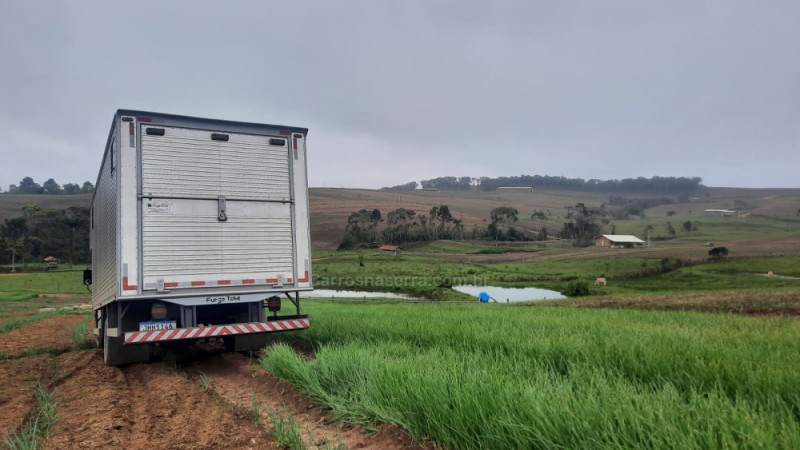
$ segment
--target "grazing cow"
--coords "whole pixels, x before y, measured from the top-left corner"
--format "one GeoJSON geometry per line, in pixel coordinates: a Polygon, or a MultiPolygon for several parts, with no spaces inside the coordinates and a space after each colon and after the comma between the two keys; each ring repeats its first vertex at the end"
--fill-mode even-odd
{"type": "Polygon", "coordinates": [[[773,278],[774,276],[773,272],[772,271],[768,271],[767,276],[769,278],[773,278]]]}
{"type": "Polygon", "coordinates": [[[601,284],[605,286],[607,285],[607,281],[606,278],[602,277],[598,278],[597,277],[594,284],[597,285],[601,284]]]}

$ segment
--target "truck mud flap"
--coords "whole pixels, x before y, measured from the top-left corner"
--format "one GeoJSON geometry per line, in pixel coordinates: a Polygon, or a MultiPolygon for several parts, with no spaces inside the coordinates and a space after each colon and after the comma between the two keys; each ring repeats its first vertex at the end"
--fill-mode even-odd
{"type": "Polygon", "coordinates": [[[200,339],[217,337],[243,335],[298,330],[309,328],[309,321],[306,317],[300,319],[280,320],[272,321],[210,326],[157,331],[144,331],[126,332],[124,336],[124,345],[170,341],[200,339]]]}

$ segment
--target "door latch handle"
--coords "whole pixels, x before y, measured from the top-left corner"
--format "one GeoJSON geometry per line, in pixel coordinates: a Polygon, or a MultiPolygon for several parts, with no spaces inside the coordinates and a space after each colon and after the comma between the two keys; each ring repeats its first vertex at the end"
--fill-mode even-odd
{"type": "Polygon", "coordinates": [[[219,197],[218,195],[218,220],[221,221],[227,221],[228,218],[226,212],[226,201],[225,196],[220,195],[219,197]]]}

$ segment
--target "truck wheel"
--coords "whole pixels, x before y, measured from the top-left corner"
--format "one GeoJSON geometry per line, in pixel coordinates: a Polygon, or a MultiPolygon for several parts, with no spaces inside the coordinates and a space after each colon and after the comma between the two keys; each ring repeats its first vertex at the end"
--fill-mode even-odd
{"type": "Polygon", "coordinates": [[[103,319],[103,352],[105,365],[114,366],[139,362],[147,362],[149,359],[149,344],[128,345],[124,345],[124,337],[111,337],[107,331],[109,328],[108,317],[106,314],[103,319]]]}

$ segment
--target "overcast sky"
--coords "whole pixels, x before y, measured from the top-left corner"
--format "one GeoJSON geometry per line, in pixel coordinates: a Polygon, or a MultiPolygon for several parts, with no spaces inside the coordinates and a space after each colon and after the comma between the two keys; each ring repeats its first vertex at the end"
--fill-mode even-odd
{"type": "Polygon", "coordinates": [[[95,181],[111,117],[120,108],[308,127],[310,186],[375,188],[441,176],[557,175],[605,179],[644,176],[700,176],[708,186],[800,187],[800,2],[772,0],[767,2],[729,0],[707,1],[414,1],[217,2],[139,1],[133,2],[0,0],[0,185],[4,191],[27,174],[40,183],[51,177],[60,183],[95,181]]]}

